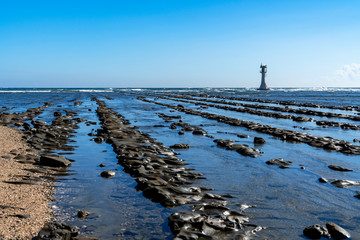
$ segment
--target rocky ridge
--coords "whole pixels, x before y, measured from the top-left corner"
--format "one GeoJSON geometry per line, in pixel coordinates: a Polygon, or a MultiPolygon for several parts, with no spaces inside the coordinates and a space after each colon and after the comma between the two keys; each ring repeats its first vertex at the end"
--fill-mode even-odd
{"type": "Polygon", "coordinates": [[[181,159],[177,158],[175,153],[147,135],[137,130],[122,116],[106,106],[103,101],[97,99],[98,107],[96,111],[102,126],[97,132],[97,136],[104,138],[106,142],[112,145],[115,153],[117,153],[118,163],[124,167],[124,171],[128,173],[135,178],[138,184],[136,188],[142,191],[144,196],[148,198],[152,201],[157,202],[167,208],[173,208],[184,205],[188,205],[192,210],[188,212],[175,212],[169,218],[169,225],[174,235],[174,239],[232,239],[236,236],[239,239],[245,239],[263,228],[248,223],[248,218],[240,212],[233,211],[227,207],[228,201],[225,199],[230,196],[222,196],[210,193],[208,188],[191,186],[198,179],[204,178],[201,174],[194,172],[190,169],[185,167],[186,163],[181,159]]]}

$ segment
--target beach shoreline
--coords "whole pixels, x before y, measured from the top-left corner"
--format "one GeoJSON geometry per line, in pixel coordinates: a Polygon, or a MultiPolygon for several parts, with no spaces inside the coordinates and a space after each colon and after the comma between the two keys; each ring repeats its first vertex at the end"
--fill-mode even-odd
{"type": "Polygon", "coordinates": [[[22,133],[18,130],[0,125],[0,216],[2,220],[0,223],[0,239],[31,239],[37,235],[45,223],[54,219],[49,204],[52,199],[54,191],[53,181],[48,181],[41,177],[43,173],[36,172],[37,166],[31,163],[39,156],[28,146],[22,137],[22,133]]]}
{"type": "MultiPolygon", "coordinates": [[[[1,136],[5,143],[10,145],[0,156],[5,171],[12,171],[6,164],[21,163],[26,172],[6,174],[2,180],[11,187],[41,185],[48,181],[53,182],[53,195],[49,194],[47,202],[51,206],[49,219],[27,236],[15,236],[1,232],[0,239],[31,239],[36,236],[53,234],[46,230],[54,228],[59,233],[68,230],[74,239],[86,237],[101,239],[162,239],[186,235],[203,234],[203,225],[207,234],[215,239],[221,234],[221,239],[251,235],[255,239],[275,239],[287,236],[292,239],[306,236],[303,231],[314,228],[315,224],[325,227],[330,221],[348,231],[355,239],[359,236],[355,220],[358,207],[358,192],[360,185],[358,156],[360,147],[358,138],[360,107],[349,104],[360,95],[344,99],[343,104],[335,104],[341,93],[324,93],[317,100],[316,104],[302,103],[303,95],[271,91],[272,97],[258,95],[210,91],[206,96],[202,93],[162,92],[148,92],[78,93],[68,92],[1,94],[4,111],[0,115],[1,125],[9,126],[0,130],[9,133],[1,136]],[[55,160],[64,160],[64,165],[52,165],[44,160],[50,156],[55,160]],[[185,228],[193,223],[189,219],[197,220],[192,233],[185,228]],[[294,98],[294,102],[284,101],[284,95],[294,98]],[[19,147],[14,144],[27,141],[25,145],[19,147]],[[230,226],[224,224],[231,223],[230,219],[238,221],[230,226]],[[85,217],[79,217],[79,212],[86,212],[85,217]],[[26,164],[32,164],[35,169],[31,169],[26,164]]],[[[1,227],[20,232],[27,215],[33,216],[29,208],[11,202],[0,203],[4,222],[10,219],[13,223],[1,227]]]]}

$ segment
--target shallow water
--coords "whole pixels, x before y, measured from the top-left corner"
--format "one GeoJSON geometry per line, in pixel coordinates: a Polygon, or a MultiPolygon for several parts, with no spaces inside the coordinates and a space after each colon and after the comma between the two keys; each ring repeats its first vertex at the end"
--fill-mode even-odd
{"type": "MultiPolygon", "coordinates": [[[[301,132],[306,132],[311,134],[315,136],[327,137],[328,136],[332,137],[336,139],[342,139],[353,143],[353,139],[360,136],[360,130],[343,130],[340,128],[334,127],[330,127],[325,130],[322,126],[318,126],[315,122],[296,122],[292,120],[288,119],[279,119],[254,115],[247,113],[237,112],[220,109],[213,107],[209,107],[201,111],[204,112],[226,116],[228,117],[241,119],[245,121],[250,121],[263,124],[264,125],[269,125],[283,129],[291,130],[295,130],[301,132]],[[306,127],[306,130],[301,129],[306,127]],[[294,126],[298,127],[300,128],[294,128],[294,126]]],[[[186,107],[196,110],[200,110],[199,106],[195,106],[194,104],[182,102],[167,100],[163,100],[159,99],[158,102],[167,103],[173,105],[181,104],[186,107]]]]}
{"type": "MultiPolygon", "coordinates": [[[[360,187],[338,188],[328,183],[324,184],[318,183],[318,178],[360,180],[360,157],[327,151],[304,144],[283,142],[268,135],[233,126],[180,112],[171,112],[169,108],[137,100],[136,96],[146,96],[153,99],[154,94],[161,94],[161,90],[134,91],[129,90],[116,92],[32,92],[0,94],[0,106],[13,107],[9,112],[18,112],[50,102],[55,103],[46,109],[39,119],[50,122],[53,118],[53,111],[69,109],[78,113],[80,118],[98,122],[95,111],[96,103],[90,100],[92,96],[97,96],[121,114],[140,130],[168,146],[178,143],[188,143],[191,147],[187,150],[178,150],[182,159],[198,172],[203,173],[206,179],[197,180],[194,185],[214,188],[214,194],[230,194],[235,197],[228,201],[231,209],[240,211],[240,204],[256,205],[248,210],[244,213],[250,217],[250,223],[268,227],[257,234],[257,239],[303,239],[302,231],[305,227],[315,224],[324,224],[329,221],[333,221],[348,230],[354,239],[360,239],[359,219],[360,200],[354,197],[355,193],[360,187]],[[178,135],[178,130],[169,129],[171,122],[166,122],[156,114],[163,113],[170,115],[181,115],[184,122],[201,127],[215,138],[230,139],[262,150],[264,154],[257,158],[246,157],[234,152],[217,147],[211,138],[204,136],[195,136],[188,132],[183,135],[178,135]],[[289,169],[281,169],[276,166],[270,166],[264,163],[272,158],[280,158],[293,162],[289,169]],[[338,172],[327,168],[331,164],[351,168],[353,172],[338,172]],[[252,143],[255,136],[263,137],[266,141],[265,145],[257,146],[252,143]],[[249,138],[238,138],[236,134],[247,134],[249,138]],[[74,101],[83,101],[82,106],[74,106],[74,101]],[[112,100],[106,99],[104,95],[110,96],[112,100]],[[166,127],[154,127],[154,125],[163,125],[166,127]]],[[[141,192],[136,192],[136,181],[122,170],[110,145],[94,143],[88,133],[100,126],[81,124],[71,144],[77,148],[66,156],[74,160],[67,176],[63,176],[56,181],[55,213],[58,218],[70,224],[79,226],[84,236],[94,236],[103,239],[171,239],[172,234],[167,224],[167,219],[173,211],[187,210],[187,206],[171,209],[167,209],[143,197],[141,192]],[[99,176],[102,170],[117,169],[115,178],[104,179],[99,176]],[[88,218],[81,220],[76,217],[78,209],[91,212],[88,218]],[[99,168],[100,163],[106,164],[106,168],[99,168]]],[[[210,92],[210,93],[234,96],[281,100],[291,99],[296,102],[306,102],[335,105],[356,105],[354,101],[360,102],[360,92],[299,92],[271,91],[266,93],[254,91],[223,91],[210,92]]],[[[209,108],[200,111],[210,112],[287,129],[309,132],[313,135],[328,136],[349,141],[360,135],[357,131],[345,131],[338,128],[320,128],[313,123],[297,123],[290,120],[268,118],[209,108]],[[293,129],[294,125],[311,128],[309,130],[293,129]]],[[[187,107],[197,109],[194,105],[157,99],[156,101],[183,105],[187,107]]],[[[326,109],[331,112],[336,110],[326,109]]]]}
{"type": "MultiPolygon", "coordinates": [[[[205,137],[194,136],[190,133],[180,136],[175,131],[168,128],[152,131],[149,119],[154,124],[166,124],[162,119],[158,118],[151,111],[153,105],[149,104],[149,111],[144,122],[138,119],[138,114],[129,114],[128,119],[133,119],[135,125],[141,126],[140,130],[150,133],[160,141],[165,143],[169,146],[175,143],[187,143],[192,147],[188,150],[180,152],[182,158],[198,171],[204,173],[207,178],[202,184],[212,187],[220,194],[230,194],[236,197],[231,201],[233,205],[244,203],[257,206],[247,211],[252,217],[253,222],[270,228],[259,233],[260,238],[283,238],[283,236],[290,236],[286,239],[298,239],[302,233],[302,227],[331,220],[356,231],[358,221],[354,222],[354,212],[359,210],[358,199],[353,197],[354,191],[347,189],[340,189],[328,184],[323,185],[318,183],[317,179],[322,176],[326,178],[359,180],[360,165],[358,161],[359,156],[347,156],[341,153],[327,152],[321,149],[314,148],[305,144],[295,144],[282,142],[266,135],[248,131],[239,127],[235,127],[202,118],[198,116],[186,115],[180,112],[172,113],[166,107],[155,111],[183,116],[183,121],[198,125],[202,124],[204,129],[216,138],[232,139],[244,144],[253,146],[252,137],[257,136],[265,137],[267,143],[260,148],[266,153],[257,159],[244,157],[235,152],[227,151],[217,147],[211,140],[205,137]],[[275,166],[268,166],[264,162],[274,158],[282,158],[294,162],[290,169],[280,169],[275,166]],[[355,172],[348,173],[334,172],[326,167],[331,164],[336,164],[351,168],[355,172]],[[235,134],[250,134],[250,139],[238,139],[235,134]],[[304,166],[305,170],[300,169],[300,165],[304,166]],[[221,131],[227,134],[217,133],[221,131]]],[[[118,107],[118,112],[127,112],[131,109],[118,107]]],[[[142,112],[147,109],[143,105],[142,112]]]]}

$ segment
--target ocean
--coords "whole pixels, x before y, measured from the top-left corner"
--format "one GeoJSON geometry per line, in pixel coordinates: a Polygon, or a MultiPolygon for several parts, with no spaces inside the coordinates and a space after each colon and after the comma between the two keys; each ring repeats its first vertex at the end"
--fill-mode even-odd
{"type": "Polygon", "coordinates": [[[265,228],[251,237],[255,239],[306,239],[303,234],[303,228],[316,224],[324,225],[328,222],[334,222],[348,231],[354,239],[360,239],[359,219],[360,201],[356,196],[360,190],[360,156],[343,149],[326,149],[308,141],[292,141],[280,138],[269,132],[257,130],[254,124],[322,138],[339,140],[359,148],[360,130],[360,88],[276,88],[266,91],[242,88],[0,88],[0,114],[22,113],[30,108],[38,107],[47,102],[52,104],[34,119],[51,123],[54,119],[54,112],[74,111],[85,121],[79,124],[68,144],[74,148],[69,151],[59,150],[55,152],[74,160],[66,175],[57,178],[53,205],[56,218],[79,227],[83,236],[93,236],[102,239],[171,239],[174,235],[168,225],[170,215],[175,212],[193,212],[192,205],[186,204],[173,208],[167,208],[146,198],[137,187],[136,177],[126,172],[118,162],[117,155],[109,143],[95,143],[88,134],[102,128],[96,113],[97,106],[94,97],[103,101],[116,112],[122,115],[133,127],[168,147],[178,143],[186,143],[191,147],[175,151],[188,167],[203,175],[205,179],[198,179],[191,185],[211,188],[213,194],[232,195],[226,200],[228,209],[240,212],[249,218],[249,223],[265,228]],[[246,145],[259,151],[260,155],[254,158],[217,146],[215,139],[231,140],[236,144],[246,145]],[[180,121],[205,130],[205,135],[195,135],[185,131],[183,135],[179,134],[181,127],[171,128],[172,124],[180,121]],[[108,179],[101,178],[101,163],[117,173],[115,177],[108,179]],[[280,158],[291,163],[283,168],[265,163],[270,160],[280,158]],[[345,187],[339,187],[331,183],[337,180],[349,180],[359,184],[345,187]],[[78,210],[85,210],[91,213],[87,219],[79,219],[76,215],[78,210]],[[228,124],[225,119],[236,119],[244,121],[243,125],[228,124]],[[334,171],[329,165],[341,166],[353,171],[334,171]],[[258,145],[253,142],[255,137],[263,138],[266,143],[258,145]],[[161,114],[180,116],[175,119],[163,119],[161,114]],[[220,121],[210,118],[210,114],[224,117],[220,121]],[[321,177],[327,179],[327,183],[318,182],[321,177]],[[92,126],[85,122],[96,122],[92,126]],[[245,210],[243,206],[253,206],[245,210]]]}

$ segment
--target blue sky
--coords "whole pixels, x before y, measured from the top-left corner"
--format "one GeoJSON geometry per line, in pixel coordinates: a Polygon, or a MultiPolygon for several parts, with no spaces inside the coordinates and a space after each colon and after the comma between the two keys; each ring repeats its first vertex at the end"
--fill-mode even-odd
{"type": "Polygon", "coordinates": [[[360,87],[360,1],[353,0],[343,1],[322,0],[286,1],[185,0],[67,1],[10,1],[0,0],[0,87],[257,87],[260,83],[259,65],[263,63],[268,65],[267,83],[271,87],[360,87]]]}

